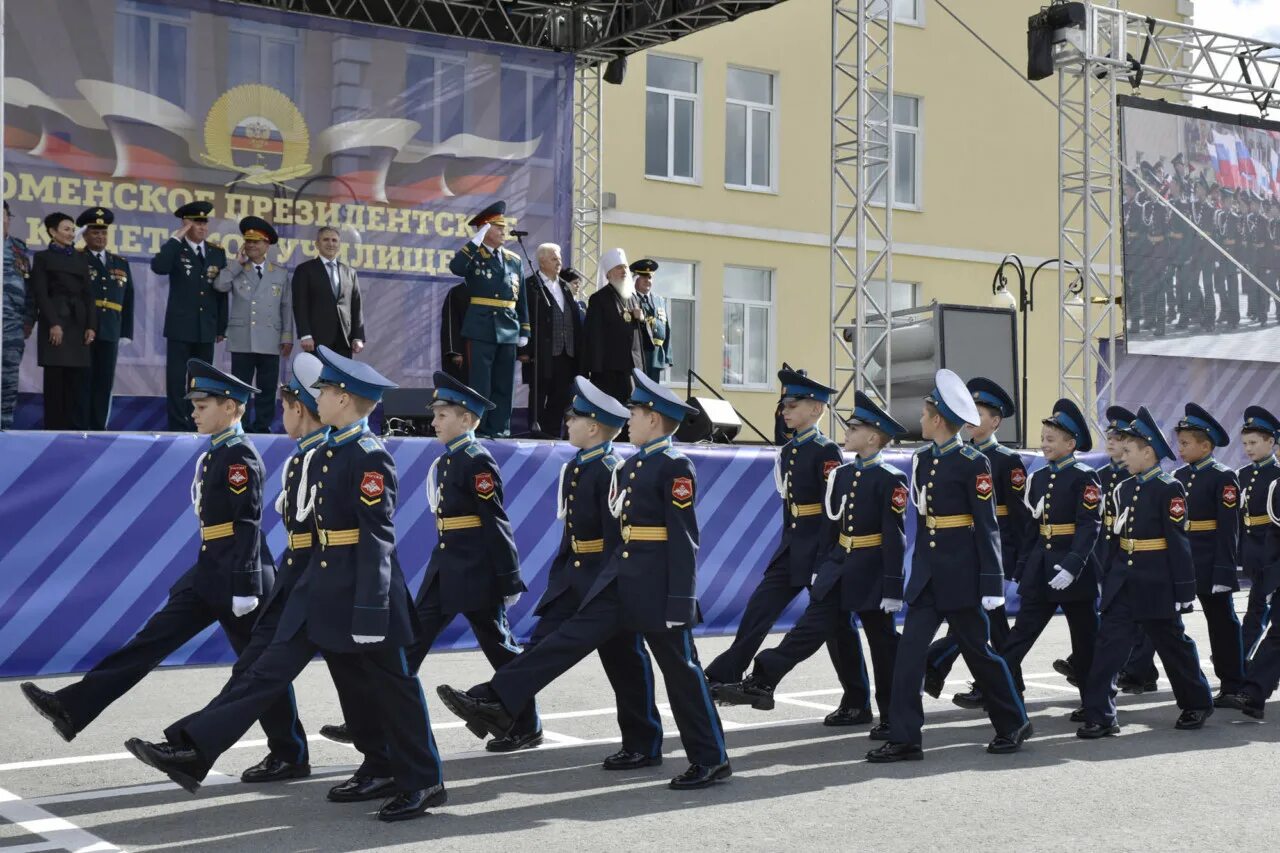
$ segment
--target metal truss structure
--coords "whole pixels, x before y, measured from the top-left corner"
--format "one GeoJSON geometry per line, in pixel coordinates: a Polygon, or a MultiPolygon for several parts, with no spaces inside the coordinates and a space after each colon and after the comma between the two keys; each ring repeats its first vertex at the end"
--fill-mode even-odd
{"type": "Polygon", "coordinates": [[[1147,89],[1254,105],[1263,113],[1280,98],[1280,46],[1123,11],[1112,1],[1086,4],[1086,26],[1062,31],[1065,39],[1054,46],[1058,79],[1059,143],[1059,289],[1060,309],[1059,337],[1060,395],[1074,400],[1086,412],[1096,412],[1099,404],[1113,402],[1116,346],[1102,348],[1101,340],[1114,341],[1120,329],[1121,280],[1118,274],[1120,228],[1118,183],[1121,170],[1127,168],[1119,156],[1117,93],[1122,84],[1138,94],[1147,89]],[[1083,272],[1084,287],[1080,290],[1073,267],[1083,272]]]}
{"type": "Polygon", "coordinates": [[[598,64],[580,63],[575,72],[574,115],[573,132],[574,136],[572,249],[571,262],[586,280],[583,284],[590,285],[599,261],[602,239],[602,216],[601,193],[603,178],[602,124],[601,72],[598,64]]]}
{"type": "Polygon", "coordinates": [[[830,404],[834,427],[835,410],[852,408],[853,391],[862,390],[887,408],[890,401],[892,368],[891,323],[888,282],[892,281],[892,217],[894,196],[892,132],[894,2],[883,0],[832,0],[831,165],[830,186],[830,270],[831,318],[829,350],[831,381],[837,392],[830,404]],[[886,284],[877,293],[874,284],[886,284]]]}

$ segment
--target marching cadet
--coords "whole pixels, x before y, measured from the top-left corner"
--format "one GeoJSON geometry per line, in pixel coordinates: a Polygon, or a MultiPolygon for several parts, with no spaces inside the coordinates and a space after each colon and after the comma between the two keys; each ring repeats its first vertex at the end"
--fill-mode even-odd
{"type": "Polygon", "coordinates": [[[319,345],[316,351],[324,367],[314,385],[320,421],[331,427],[316,480],[298,499],[310,506],[316,532],[309,563],[286,602],[275,637],[258,659],[208,706],[170,730],[168,743],[150,743],[133,737],[125,747],[142,762],[159,769],[187,791],[195,793],[215,760],[241,738],[255,719],[299,675],[317,652],[324,652],[330,665],[350,672],[350,682],[366,685],[359,697],[377,716],[377,727],[386,739],[396,792],[379,810],[377,819],[390,822],[413,818],[448,800],[421,686],[406,664],[404,646],[413,640],[412,604],[399,565],[393,520],[398,487],[394,460],[368,428],[367,419],[391,383],[372,368],[319,345]]]}
{"type": "Polygon", "coordinates": [[[980,417],[972,395],[958,375],[944,368],[936,373],[934,390],[925,398],[921,419],[922,437],[931,443],[913,456],[911,487],[918,514],[911,575],[904,596],[908,609],[894,669],[889,741],[866,755],[869,762],[882,763],[922,759],[923,710],[921,696],[929,646],[942,622],[946,621],[985,700],[985,707],[998,735],[986,747],[991,754],[1016,752],[1033,732],[1007,666],[990,646],[987,613],[1004,604],[999,528],[994,508],[994,487],[990,464],[979,450],[962,442],[959,433],[964,425],[980,425],[980,417]]]}
{"type": "Polygon", "coordinates": [[[1278,529],[1267,514],[1267,496],[1273,482],[1280,478],[1280,467],[1275,456],[1276,438],[1280,430],[1280,419],[1261,406],[1251,406],[1245,409],[1241,444],[1251,462],[1236,472],[1241,490],[1240,510],[1241,514],[1240,563],[1251,584],[1242,631],[1246,662],[1250,658],[1266,630],[1270,615],[1270,608],[1263,582],[1266,566],[1274,560],[1268,548],[1268,536],[1278,529]]]}
{"type": "Polygon", "coordinates": [[[515,253],[501,247],[506,235],[506,203],[500,200],[470,219],[469,226],[478,230],[450,261],[450,271],[463,279],[467,289],[468,305],[460,333],[469,345],[469,385],[482,398],[492,400],[494,404],[484,413],[477,432],[483,437],[509,437],[517,349],[527,345],[530,328],[526,292],[521,286],[524,277],[522,261],[515,253]]]}
{"type": "Polygon", "coordinates": [[[1181,710],[1176,729],[1200,729],[1213,711],[1213,696],[1200,667],[1196,644],[1185,632],[1181,614],[1190,611],[1195,597],[1195,570],[1185,525],[1187,511],[1185,491],[1180,483],[1160,469],[1161,458],[1173,458],[1173,452],[1148,410],[1141,406],[1135,419],[1125,428],[1125,462],[1132,477],[1119,485],[1113,502],[1116,510],[1110,559],[1104,578],[1101,605],[1102,614],[1093,660],[1082,689],[1084,725],[1076,731],[1079,738],[1096,739],[1120,733],[1115,706],[1115,679],[1127,660],[1140,633],[1146,633],[1160,657],[1181,710]]]}
{"type": "MultiPolygon", "coordinates": [[[[1026,470],[1021,458],[1016,452],[1001,445],[995,435],[1005,418],[1013,417],[1017,410],[1011,396],[996,383],[978,376],[966,383],[977,407],[981,424],[967,428],[973,445],[986,456],[992,469],[997,518],[1001,541],[1001,560],[1006,582],[1015,581],[1018,570],[1025,559],[1025,543],[1028,527],[1031,523],[1030,512],[1023,499],[1027,478],[1026,470]]],[[[931,644],[925,679],[925,691],[935,698],[939,697],[947,676],[959,653],[959,643],[949,634],[931,644]]],[[[1010,625],[1002,605],[989,613],[992,648],[1000,653],[1008,637],[1010,625]]],[[[953,697],[954,704],[968,708],[982,708],[982,693],[972,686],[968,692],[953,697]]]]}
{"type": "Polygon", "coordinates": [[[1025,499],[1033,520],[1027,536],[1033,543],[1019,573],[1020,610],[1015,624],[1001,652],[1021,692],[1023,687],[1021,663],[1059,608],[1066,618],[1070,635],[1073,665],[1083,672],[1090,670],[1098,631],[1097,600],[1102,568],[1095,552],[1103,513],[1103,493],[1095,470],[1077,460],[1075,453],[1092,451],[1092,439],[1086,418],[1074,403],[1063,398],[1055,404],[1052,416],[1042,421],[1041,450],[1048,464],[1031,475],[1025,499]]]}
{"type": "Polygon", "coordinates": [[[653,292],[653,277],[659,266],[655,260],[641,259],[630,264],[629,268],[634,276],[636,295],[646,319],[650,334],[645,340],[644,372],[655,381],[661,381],[663,372],[671,363],[670,321],[666,300],[660,295],[653,292]]]}
{"type": "Polygon", "coordinates": [[[190,431],[195,428],[191,413],[191,405],[185,400],[185,366],[190,358],[212,363],[215,343],[225,339],[228,322],[228,297],[214,288],[217,276],[226,265],[226,256],[221,246],[207,239],[209,218],[214,206],[208,201],[195,201],[178,208],[174,214],[184,223],[163,245],[151,262],[152,273],[168,277],[169,289],[163,331],[166,341],[166,393],[169,432],[190,431]]]}
{"type": "Polygon", "coordinates": [[[292,289],[287,272],[267,259],[269,248],[278,242],[277,232],[269,223],[257,216],[248,216],[240,220],[239,227],[243,240],[241,253],[229,261],[213,283],[218,292],[231,294],[230,317],[227,329],[227,341],[233,375],[250,385],[256,382],[263,389],[255,396],[249,432],[269,433],[275,414],[275,401],[282,357],[287,358],[292,350],[293,330],[292,289]]]}
{"type": "Polygon", "coordinates": [[[87,383],[82,387],[81,418],[89,430],[102,431],[108,426],[119,347],[130,342],[133,336],[134,312],[134,288],[129,262],[120,255],[107,251],[108,230],[114,219],[112,211],[104,208],[92,208],[81,213],[75,223],[82,228],[91,287],[93,291],[98,321],[97,333],[90,347],[90,366],[87,383]]]}
{"type": "MultiPolygon", "coordinates": [[[[775,483],[782,502],[782,537],[742,615],[733,643],[705,669],[714,694],[720,685],[740,682],[750,661],[781,614],[802,591],[809,586],[826,549],[822,546],[825,523],[822,500],[831,473],[844,462],[840,446],[824,435],[818,426],[834,389],[818,383],[799,371],[785,368],[777,374],[782,387],[783,417],[794,436],[779,450],[775,462],[775,483]]],[[[855,628],[845,620],[833,633],[828,648],[845,693],[838,708],[823,721],[826,726],[843,726],[870,723],[873,717],[860,640],[855,628]]]]}
{"type": "Polygon", "coordinates": [[[691,767],[670,781],[670,788],[682,790],[706,787],[733,774],[724,745],[723,731],[695,650],[691,630],[699,620],[696,574],[698,525],[694,507],[696,483],[692,462],[672,446],[672,435],[685,417],[696,411],[638,369],[634,371],[635,388],[630,399],[629,433],[640,450],[613,471],[608,510],[621,522],[621,543],[612,551],[578,611],[544,639],[495,673],[493,680],[462,692],[443,684],[437,691],[447,707],[465,721],[471,730],[485,729],[501,737],[514,726],[513,713],[529,705],[536,694],[592,651],[620,633],[641,632],[663,674],[672,711],[691,767]]]}
{"type": "Polygon", "coordinates": [[[893,615],[902,609],[905,543],[903,518],[909,499],[904,475],[884,461],[881,450],[907,431],[859,390],[851,417],[846,421],[845,450],[856,453],[855,461],[841,466],[828,478],[823,513],[833,523],[823,535],[825,556],[816,568],[807,609],[777,647],[758,653],[752,672],[742,683],[721,685],[714,693],[720,704],[749,704],[764,711],[774,708],[773,693],[783,677],[834,637],[839,625],[850,623],[855,613],[866,633],[875,672],[876,700],[882,721],[870,731],[871,740],[888,740],[894,664],[899,640],[893,615]]]}
{"type": "MultiPolygon", "coordinates": [[[[167,602],[125,646],[110,654],[76,682],[51,694],[28,682],[21,684],[24,695],[68,742],[170,655],[214,622],[219,623],[237,654],[248,646],[254,621],[251,615],[271,592],[275,571],[262,528],[263,465],[260,457],[239,426],[246,400],[255,389],[201,361],[192,358],[188,366],[189,397],[195,401],[195,422],[201,434],[209,436],[209,448],[198,457],[192,488],[192,499],[202,542],[194,566],[171,587],[167,602]]],[[[273,755],[284,756],[298,766],[306,765],[306,743],[291,696],[280,691],[258,710],[273,755]]]]}

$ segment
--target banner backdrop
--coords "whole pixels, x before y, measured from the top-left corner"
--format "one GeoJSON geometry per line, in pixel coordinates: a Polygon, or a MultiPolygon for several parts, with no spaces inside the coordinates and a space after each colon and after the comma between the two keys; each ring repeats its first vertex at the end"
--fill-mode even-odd
{"type": "MultiPolygon", "coordinates": [[[[171,212],[192,199],[209,199],[216,206],[210,234],[234,254],[240,245],[237,220],[251,213],[273,221],[282,237],[271,258],[288,269],[315,255],[313,239],[318,225],[336,225],[343,233],[343,258],[360,273],[368,341],[363,358],[403,385],[426,386],[439,363],[439,307],[453,279],[446,266],[453,253],[470,235],[467,219],[497,198],[503,198],[530,242],[568,242],[571,218],[572,59],[566,54],[506,47],[205,0],[44,0],[6,4],[5,139],[4,195],[14,212],[12,231],[38,249],[48,243],[40,220],[48,213],[106,206],[116,213],[110,247],[131,261],[137,301],[134,340],[120,351],[116,395],[162,397],[165,342],[161,334],[168,280],[151,274],[148,262],[179,224],[171,212]]],[[[29,345],[20,375],[22,391],[40,390],[34,347],[29,345]]]]}

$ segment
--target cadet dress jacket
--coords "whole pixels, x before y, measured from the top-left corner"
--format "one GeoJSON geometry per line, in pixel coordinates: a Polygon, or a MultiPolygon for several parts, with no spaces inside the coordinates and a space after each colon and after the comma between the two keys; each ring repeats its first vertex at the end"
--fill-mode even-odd
{"type": "Polygon", "coordinates": [[[1227,586],[1233,591],[1239,589],[1237,574],[1239,543],[1239,484],[1235,472],[1211,456],[1194,464],[1181,467],[1173,475],[1186,491],[1187,519],[1186,524],[1196,576],[1196,591],[1199,596],[1210,596],[1214,585],[1227,586]]]}
{"type": "Polygon", "coordinates": [[[242,265],[233,257],[218,275],[213,286],[217,291],[230,294],[229,320],[226,333],[228,350],[232,352],[280,355],[281,345],[293,342],[293,318],[291,289],[287,272],[271,262],[263,263],[263,274],[260,279],[253,263],[242,265]]]}
{"type": "Polygon", "coordinates": [[[500,247],[495,251],[486,246],[467,242],[450,260],[450,271],[464,279],[469,302],[461,332],[463,338],[490,343],[516,345],[521,336],[529,336],[530,326],[525,289],[522,285],[523,263],[514,252],[500,247]]]}
{"type": "Polygon", "coordinates": [[[648,443],[614,470],[610,501],[621,525],[621,544],[614,549],[584,601],[584,605],[615,580],[622,605],[622,622],[618,630],[645,632],[665,630],[668,622],[692,626],[701,620],[697,597],[696,556],[699,545],[699,530],[694,508],[696,481],[693,462],[674,448],[669,436],[648,443]]]}
{"type": "Polygon", "coordinates": [[[992,469],[995,507],[1001,539],[1002,565],[1007,580],[1016,580],[1028,554],[1027,531],[1032,522],[1029,510],[1024,501],[1025,490],[1028,477],[1023,460],[1017,452],[1000,444],[993,436],[983,443],[972,444],[986,456],[992,469]]]}
{"type": "Polygon", "coordinates": [[[1273,523],[1267,512],[1267,499],[1272,483],[1280,479],[1280,464],[1273,455],[1258,463],[1251,463],[1238,470],[1238,481],[1241,488],[1240,533],[1240,563],[1246,575],[1254,582],[1261,581],[1268,566],[1278,560],[1274,540],[1280,527],[1273,523]]]}
{"type": "Polygon", "coordinates": [[[428,477],[428,490],[434,485],[435,494],[427,496],[435,512],[439,540],[432,552],[417,598],[419,605],[432,583],[438,580],[443,613],[463,613],[492,608],[504,598],[525,591],[512,529],[503,504],[503,483],[497,464],[486,448],[470,432],[447,444],[443,455],[433,464],[432,475],[428,477]]]}
{"type": "Polygon", "coordinates": [[[1101,532],[1094,550],[1101,574],[1104,576],[1110,561],[1116,511],[1115,507],[1116,491],[1119,484],[1132,476],[1123,464],[1110,462],[1098,471],[1103,497],[1103,515],[1101,532]]]}
{"type": "Polygon", "coordinates": [[[186,240],[171,238],[163,244],[159,253],[152,259],[151,268],[154,274],[168,277],[169,288],[163,333],[167,339],[191,343],[214,343],[217,337],[225,336],[228,322],[228,298],[226,293],[217,291],[214,286],[218,275],[226,265],[225,251],[219,246],[209,241],[203,244],[203,260],[186,240]]]}
{"type": "Polygon", "coordinates": [[[621,543],[619,522],[608,510],[608,497],[613,472],[622,462],[614,453],[611,441],[578,453],[565,467],[560,485],[558,512],[565,521],[559,548],[550,565],[546,590],[534,612],[539,616],[555,601],[568,592],[574,592],[580,601],[587,595],[608,558],[621,543]]]}
{"type": "Polygon", "coordinates": [[[877,610],[882,599],[903,599],[905,549],[904,516],[909,503],[906,476],[888,464],[878,455],[866,460],[859,458],[836,469],[830,477],[824,501],[824,557],[816,569],[810,596],[816,600],[823,600],[839,582],[842,609],[853,612],[877,610]]]}
{"type": "Polygon", "coordinates": [[[39,327],[37,342],[38,364],[43,367],[89,367],[91,348],[84,343],[85,331],[97,328],[97,313],[86,260],[82,253],[49,248],[34,254],[27,285],[37,308],[39,327]],[[60,325],[63,335],[61,344],[54,346],[49,340],[48,329],[60,325]]]}
{"type": "Polygon", "coordinates": [[[820,546],[826,522],[823,506],[829,476],[844,462],[840,446],[824,435],[815,426],[797,433],[779,449],[775,465],[775,482],[782,500],[782,533],[780,542],[770,561],[786,560],[792,585],[798,587],[809,585],[820,557],[824,556],[826,549],[820,546]]]}
{"type": "Polygon", "coordinates": [[[1102,570],[1095,549],[1100,536],[1104,499],[1099,479],[1094,469],[1069,455],[1034,472],[1027,487],[1026,504],[1030,512],[1030,523],[1027,529],[1028,553],[1020,575],[1019,594],[1026,599],[1059,603],[1081,601],[1094,601],[1098,596],[1102,570]],[[1055,590],[1048,585],[1060,568],[1069,571],[1075,579],[1064,590],[1055,590]]]}
{"type": "Polygon", "coordinates": [[[288,596],[308,566],[312,548],[315,543],[315,529],[310,514],[315,508],[310,504],[311,488],[321,473],[329,429],[325,427],[300,439],[294,453],[285,464],[281,491],[276,504],[287,534],[286,549],[279,561],[274,585],[270,596],[258,610],[262,613],[266,612],[272,600],[288,596]]]}
{"type": "Polygon", "coordinates": [[[324,651],[349,653],[377,647],[398,647],[413,643],[417,625],[411,600],[396,554],[396,536],[393,522],[397,493],[397,476],[393,459],[362,419],[340,430],[332,430],[323,449],[316,454],[309,469],[316,482],[307,486],[315,537],[309,563],[286,601],[275,639],[288,640],[305,626],[309,640],[324,651]],[[379,644],[356,644],[352,635],[384,638],[379,644]]]}
{"type": "Polygon", "coordinates": [[[172,594],[191,588],[213,609],[230,611],[233,596],[270,596],[276,570],[262,529],[264,472],[261,458],[238,425],[211,436],[209,449],[200,457],[192,487],[193,502],[199,519],[202,542],[196,564],[177,580],[170,590],[172,594]]]}
{"type": "Polygon", "coordinates": [[[94,252],[82,250],[87,260],[91,287],[93,292],[98,322],[96,340],[108,342],[117,342],[122,339],[132,339],[134,334],[134,287],[129,262],[120,255],[104,251],[105,266],[94,252]]]}
{"type": "Polygon", "coordinates": [[[1122,589],[1128,589],[1127,599],[1135,620],[1173,619],[1177,604],[1194,601],[1196,583],[1189,542],[1185,528],[1186,500],[1182,485],[1157,467],[1119,484],[1115,501],[1116,516],[1110,558],[1103,583],[1102,610],[1106,609],[1122,589]]]}
{"type": "Polygon", "coordinates": [[[934,443],[917,452],[913,458],[912,490],[918,513],[911,574],[903,600],[911,605],[928,585],[932,586],[936,611],[946,613],[980,606],[982,597],[1003,596],[1000,533],[994,506],[994,485],[989,462],[981,452],[955,437],[940,445],[934,443]]]}

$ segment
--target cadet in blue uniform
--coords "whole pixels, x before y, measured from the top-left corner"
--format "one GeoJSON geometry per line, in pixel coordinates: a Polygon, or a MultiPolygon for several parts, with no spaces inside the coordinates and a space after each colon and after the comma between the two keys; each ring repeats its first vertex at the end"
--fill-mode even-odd
{"type": "Polygon", "coordinates": [[[1251,657],[1269,623],[1271,609],[1262,583],[1266,567],[1280,556],[1271,552],[1268,539],[1276,534],[1277,527],[1268,516],[1266,505],[1271,484],[1280,478],[1280,467],[1275,456],[1276,438],[1280,431],[1280,420],[1261,406],[1251,406],[1245,409],[1242,436],[1243,448],[1251,463],[1238,470],[1238,479],[1241,489],[1240,512],[1241,516],[1240,563],[1251,584],[1242,631],[1246,660],[1251,657]]]}
{"type": "Polygon", "coordinates": [[[82,387],[82,419],[90,430],[104,431],[108,426],[119,346],[130,342],[133,336],[134,312],[134,289],[130,266],[126,259],[107,250],[108,229],[115,219],[111,210],[103,208],[93,208],[83,212],[76,221],[77,226],[84,228],[85,253],[88,263],[90,283],[97,310],[97,333],[91,345],[89,379],[82,387]]]}
{"type": "Polygon", "coordinates": [[[631,263],[629,267],[635,279],[636,297],[644,314],[650,334],[645,340],[644,371],[653,381],[661,381],[664,370],[671,365],[670,319],[666,300],[660,295],[652,291],[654,274],[660,266],[655,260],[645,258],[631,263]]]}
{"type": "Polygon", "coordinates": [[[784,676],[831,639],[840,625],[851,624],[855,613],[866,634],[876,678],[876,700],[882,721],[869,732],[873,740],[888,739],[894,665],[899,638],[893,614],[902,609],[905,542],[903,517],[909,501],[905,476],[882,459],[881,450],[907,431],[859,390],[852,415],[846,422],[845,450],[856,453],[856,461],[838,467],[828,481],[823,513],[830,522],[824,531],[821,551],[825,556],[816,568],[808,608],[778,646],[757,654],[752,672],[741,684],[721,685],[714,694],[721,704],[749,704],[758,709],[772,709],[774,690],[784,676]]]}
{"type": "Polygon", "coordinates": [[[614,470],[609,498],[610,511],[621,523],[621,542],[609,556],[579,610],[552,633],[496,673],[492,681],[464,693],[444,684],[437,689],[442,701],[474,731],[479,727],[502,736],[513,727],[512,713],[526,707],[540,691],[592,651],[620,633],[641,632],[663,674],[671,707],[691,767],[670,781],[670,787],[683,790],[706,787],[731,775],[721,726],[693,644],[692,628],[699,620],[696,575],[698,528],[694,507],[696,483],[692,461],[673,448],[671,436],[685,416],[696,411],[637,369],[633,375],[635,386],[630,402],[629,432],[640,450],[614,470]]]}
{"type": "Polygon", "coordinates": [[[504,437],[509,435],[517,348],[527,346],[530,329],[526,294],[521,285],[524,278],[522,261],[516,254],[502,247],[506,232],[506,202],[499,201],[477,214],[469,223],[477,232],[452,258],[449,269],[464,280],[469,302],[460,332],[469,347],[465,358],[470,366],[469,384],[480,397],[493,401],[494,405],[483,415],[478,431],[483,437],[504,437]]]}
{"type": "Polygon", "coordinates": [[[1026,503],[1034,519],[1026,534],[1032,543],[1019,574],[1020,613],[1001,653],[1013,673],[1019,690],[1023,690],[1021,663],[1059,608],[1067,619],[1074,665],[1086,673],[1090,669],[1098,631],[1097,602],[1102,571],[1095,549],[1100,533],[1104,496],[1095,470],[1075,459],[1075,452],[1089,452],[1093,446],[1088,424],[1079,408],[1071,401],[1063,398],[1055,404],[1052,416],[1042,421],[1041,450],[1048,464],[1031,475],[1026,492],[1026,503]]]}
{"type": "MultiPolygon", "coordinates": [[[[271,593],[275,572],[262,528],[263,468],[260,456],[244,435],[239,423],[249,394],[257,390],[194,358],[188,365],[190,396],[195,402],[195,420],[201,434],[210,436],[209,448],[198,458],[191,495],[203,542],[194,566],[171,587],[167,602],[124,647],[108,655],[78,681],[50,694],[28,682],[21,685],[25,696],[68,742],[110,706],[170,655],[214,622],[220,623],[233,649],[239,654],[249,644],[256,608],[271,593]]],[[[291,697],[281,692],[249,719],[260,717],[272,752],[306,764],[305,740],[291,697]]]]}
{"type": "Polygon", "coordinates": [[[921,420],[922,436],[931,443],[914,456],[911,487],[918,515],[911,573],[904,598],[908,608],[894,671],[889,741],[866,755],[869,762],[880,763],[922,759],[923,710],[921,696],[929,647],[942,621],[946,621],[975,680],[997,734],[986,749],[992,753],[1015,753],[1033,732],[1007,666],[990,646],[988,612],[1004,604],[999,530],[994,505],[995,490],[989,462],[979,450],[963,443],[958,434],[964,424],[976,425],[981,421],[971,393],[957,374],[944,368],[936,374],[934,391],[925,399],[921,420]]]}
{"type": "Polygon", "coordinates": [[[194,793],[216,759],[242,737],[259,713],[273,703],[318,652],[324,652],[330,667],[351,670],[351,682],[366,685],[360,697],[377,715],[377,726],[386,739],[397,792],[378,811],[380,821],[398,821],[415,817],[447,800],[421,685],[408,668],[403,647],[413,640],[414,622],[410,597],[398,564],[393,517],[397,493],[396,468],[390,455],[368,429],[367,418],[387,388],[396,387],[370,367],[321,346],[316,349],[324,368],[314,385],[321,422],[331,427],[315,483],[299,499],[310,505],[316,533],[309,564],[286,601],[274,639],[253,664],[205,708],[170,731],[170,743],[150,743],[134,738],[125,747],[142,762],[160,770],[185,789],[194,793]]]}
{"type": "MultiPolygon", "coordinates": [[[[981,376],[967,381],[966,386],[973,396],[981,423],[968,429],[973,445],[987,457],[992,470],[997,519],[1001,541],[1001,560],[1006,582],[1015,581],[1017,572],[1026,556],[1027,529],[1031,523],[1029,510],[1023,499],[1027,478],[1025,466],[1019,454],[999,443],[995,435],[1005,418],[1013,417],[1016,411],[1012,397],[996,383],[981,376]]],[[[929,652],[929,663],[925,678],[925,692],[938,699],[952,666],[959,655],[959,645],[949,633],[933,643],[929,652]]],[[[992,648],[1000,653],[1009,633],[1009,619],[1002,605],[989,613],[992,648]]],[[[981,708],[983,703],[981,692],[971,685],[970,691],[953,696],[953,702],[962,707],[981,708]]]]}
{"type": "Polygon", "coordinates": [[[1175,727],[1182,729],[1199,729],[1213,712],[1212,694],[1200,667],[1196,644],[1185,632],[1181,614],[1190,610],[1195,596],[1195,571],[1185,525],[1187,514],[1185,491],[1179,482],[1159,469],[1160,458],[1172,458],[1174,453],[1145,406],[1125,429],[1125,462],[1132,477],[1119,485],[1114,502],[1116,515],[1109,563],[1105,572],[1101,604],[1102,614],[1093,661],[1084,683],[1084,724],[1076,734],[1090,740],[1120,733],[1115,704],[1115,678],[1126,663],[1140,631],[1147,634],[1160,657],[1181,711],[1175,727]]]}
{"type": "Polygon", "coordinates": [[[182,206],[174,213],[184,223],[163,246],[151,262],[152,273],[168,277],[169,289],[163,331],[166,341],[166,386],[168,425],[169,431],[191,431],[194,427],[190,405],[184,398],[185,364],[192,358],[208,362],[213,360],[215,343],[224,340],[228,323],[228,295],[216,290],[214,284],[220,271],[226,266],[225,252],[220,246],[207,240],[208,220],[214,208],[210,202],[196,201],[182,206]]]}
{"type": "MultiPolygon", "coordinates": [[[[742,615],[733,643],[705,669],[714,693],[720,684],[740,683],[751,660],[781,614],[799,594],[809,586],[826,549],[821,546],[825,522],[822,502],[830,475],[843,461],[840,446],[824,435],[818,426],[834,390],[813,380],[801,371],[785,368],[777,374],[782,387],[783,416],[794,435],[778,452],[775,462],[775,483],[782,502],[782,537],[742,615]]],[[[823,721],[826,725],[841,726],[871,723],[870,693],[857,629],[845,619],[836,627],[827,647],[845,693],[838,708],[823,721]]]]}

